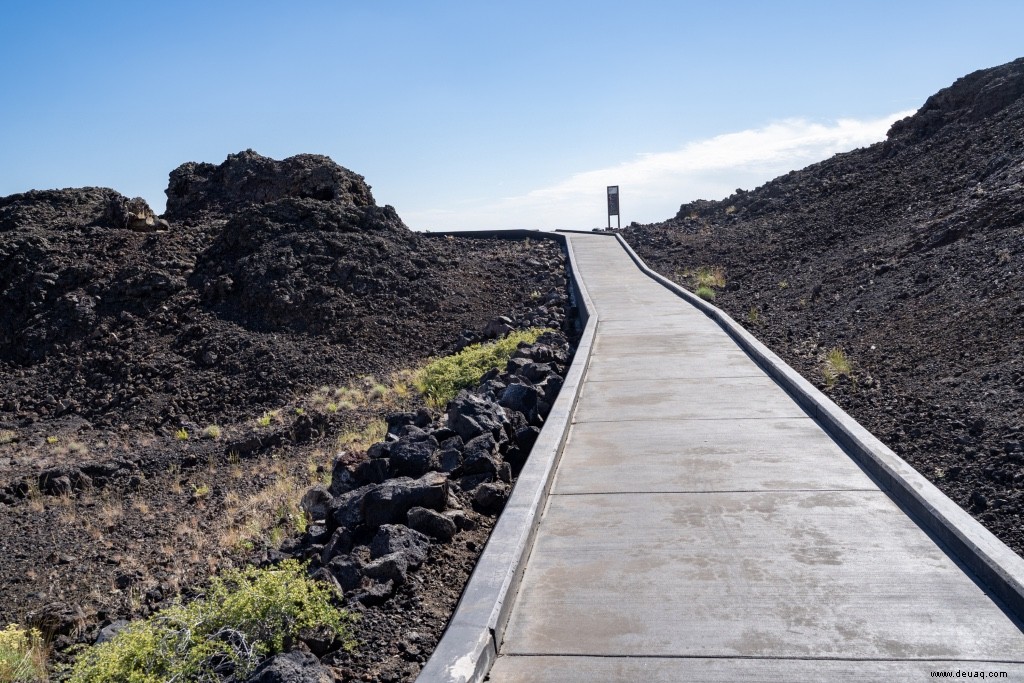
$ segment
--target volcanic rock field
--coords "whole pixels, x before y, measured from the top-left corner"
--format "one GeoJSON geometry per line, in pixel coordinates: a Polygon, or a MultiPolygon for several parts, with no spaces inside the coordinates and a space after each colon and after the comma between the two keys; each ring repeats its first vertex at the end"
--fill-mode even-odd
{"type": "MultiPolygon", "coordinates": [[[[73,645],[90,643],[201,589],[206,578],[233,567],[300,559],[356,614],[354,650],[309,633],[250,680],[413,681],[434,647],[561,386],[581,328],[568,289],[565,254],[555,240],[433,235],[409,231],[393,207],[377,205],[366,180],[324,156],[300,155],[277,162],[247,149],[218,164],[186,162],[170,173],[165,214],[105,187],[34,191],[0,198],[0,623],[36,624],[52,638],[53,662],[70,662],[73,645]],[[536,326],[550,330],[445,405],[429,404],[410,386],[415,368],[472,344],[536,326]]],[[[719,201],[693,201],[663,223],[627,226],[621,233],[653,269],[704,293],[1019,553],[1024,553],[1024,69],[1023,59],[966,76],[928,99],[916,114],[893,125],[884,141],[824,161],[719,201]]]]}

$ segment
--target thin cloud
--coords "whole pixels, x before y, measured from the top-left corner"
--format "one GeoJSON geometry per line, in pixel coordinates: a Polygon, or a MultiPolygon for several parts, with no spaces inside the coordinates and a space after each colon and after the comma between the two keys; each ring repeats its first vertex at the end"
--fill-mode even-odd
{"type": "Polygon", "coordinates": [[[881,141],[892,123],[913,113],[905,111],[872,120],[841,119],[830,124],[817,123],[802,119],[783,120],[760,128],[725,134],[687,144],[675,151],[640,154],[633,160],[611,167],[578,173],[561,182],[518,196],[485,201],[469,201],[455,207],[406,211],[405,220],[415,229],[570,228],[591,228],[605,225],[604,192],[607,185],[621,186],[623,221],[653,222],[674,216],[679,204],[699,198],[718,199],[729,195],[737,188],[752,189],[777,176],[846,151],[881,141]]]}

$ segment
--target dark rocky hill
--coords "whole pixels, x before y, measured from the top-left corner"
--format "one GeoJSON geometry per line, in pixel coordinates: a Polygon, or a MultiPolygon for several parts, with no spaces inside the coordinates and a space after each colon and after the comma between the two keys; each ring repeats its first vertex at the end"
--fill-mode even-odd
{"type": "MultiPolygon", "coordinates": [[[[427,236],[409,231],[391,206],[378,206],[363,178],[323,156],[301,155],[279,162],[246,150],[219,165],[187,163],[170,173],[167,214],[157,218],[144,202],[101,187],[35,191],[0,198],[0,587],[0,623],[36,623],[51,635],[58,654],[77,642],[92,642],[101,628],[121,618],[145,616],[219,569],[272,558],[287,534],[300,530],[298,500],[310,485],[330,477],[336,457],[353,466],[365,457],[366,440],[382,438],[383,414],[419,408],[422,419],[440,419],[419,405],[402,370],[518,325],[572,328],[562,249],[552,241],[427,236]]],[[[471,538],[440,549],[421,572],[433,588],[383,607],[391,616],[367,615],[365,629],[379,645],[353,666],[414,675],[424,655],[401,651],[395,624],[414,623],[422,647],[435,642],[483,543],[494,516],[481,515],[471,538]]]]}
{"type": "Polygon", "coordinates": [[[0,393],[0,423],[81,416],[97,426],[127,425],[149,429],[176,428],[182,423],[235,420],[287,399],[302,388],[337,383],[416,362],[453,346],[464,329],[481,329],[492,317],[524,309],[531,295],[560,286],[561,255],[550,245],[484,240],[431,238],[408,230],[391,206],[378,207],[365,180],[321,155],[301,155],[279,162],[248,151],[229,156],[221,165],[187,163],[170,173],[166,229],[129,226],[128,208],[152,215],[142,199],[130,200],[110,189],[88,188],[33,192],[0,198],[0,393]]]}
{"type": "Polygon", "coordinates": [[[722,266],[728,282],[715,301],[918,469],[1020,553],[1024,551],[1024,386],[1024,163],[1024,58],[1002,66],[973,73],[930,97],[915,115],[895,123],[884,141],[787,174],[749,192],[740,191],[722,200],[685,203],[674,218],[659,224],[629,226],[624,235],[650,266],[688,286],[694,281],[686,273],[701,266],[722,266]],[[823,372],[826,351],[841,347],[853,363],[853,381],[843,377],[828,387],[823,372]]]}

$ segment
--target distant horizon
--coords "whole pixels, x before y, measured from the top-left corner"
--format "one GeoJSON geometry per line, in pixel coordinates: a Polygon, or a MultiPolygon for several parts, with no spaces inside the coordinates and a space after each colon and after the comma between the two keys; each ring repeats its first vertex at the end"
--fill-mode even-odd
{"type": "Polygon", "coordinates": [[[893,121],[914,112],[932,94],[975,70],[998,66],[1019,57],[1024,3],[981,0],[968,10],[956,2],[864,3],[834,7],[798,0],[771,6],[741,1],[713,6],[640,0],[627,8],[607,0],[518,3],[513,7],[449,0],[428,5],[406,2],[362,6],[313,0],[287,12],[269,3],[183,1],[170,6],[104,0],[85,6],[60,0],[12,3],[0,28],[0,57],[6,68],[0,115],[0,197],[35,189],[98,186],[146,199],[158,214],[164,210],[168,173],[186,161],[221,164],[228,154],[248,149],[278,160],[302,153],[323,154],[367,179],[379,203],[393,205],[407,225],[416,230],[520,228],[591,228],[605,225],[604,187],[621,185],[623,224],[665,221],[692,199],[719,199],[832,156],[880,141],[893,121]]]}
{"type": "MultiPolygon", "coordinates": [[[[403,221],[414,231],[435,231],[491,229],[518,229],[517,225],[475,227],[489,221],[476,216],[517,205],[522,211],[556,197],[564,215],[559,224],[529,226],[541,230],[606,228],[605,190],[608,185],[619,185],[627,204],[636,197],[670,193],[673,180],[683,176],[689,181],[688,188],[703,188],[703,194],[673,200],[676,206],[699,199],[722,200],[739,190],[750,191],[778,177],[839,154],[880,142],[892,123],[915,113],[907,110],[871,121],[844,120],[831,126],[798,120],[779,122],[759,129],[723,134],[707,140],[694,141],[673,152],[643,155],[615,167],[584,172],[548,188],[541,188],[521,197],[502,198],[494,205],[463,206],[461,210],[440,209],[417,214],[410,220],[424,225],[413,225],[399,207],[395,207],[403,221]],[[573,216],[597,216],[601,225],[586,226],[573,216]],[[446,217],[451,227],[436,227],[429,224],[439,216],[446,217]]],[[[162,191],[159,198],[142,196],[158,216],[166,211],[166,194],[162,191]]],[[[218,160],[189,160],[181,163],[208,163],[219,166],[226,158],[218,160]]],[[[635,222],[646,223],[668,220],[676,214],[674,210],[661,218],[635,222]]],[[[374,199],[379,205],[394,204],[374,193],[374,199]]],[[[332,158],[334,162],[360,175],[360,171],[332,158]]],[[[261,154],[260,150],[248,147],[228,153],[235,154],[248,150],[261,154]]],[[[21,191],[65,189],[61,188],[31,188],[21,191]]],[[[315,150],[296,154],[321,154],[315,150]]],[[[372,179],[364,177],[367,184],[373,187],[372,179]]],[[[108,188],[123,193],[118,187],[108,188]]]]}

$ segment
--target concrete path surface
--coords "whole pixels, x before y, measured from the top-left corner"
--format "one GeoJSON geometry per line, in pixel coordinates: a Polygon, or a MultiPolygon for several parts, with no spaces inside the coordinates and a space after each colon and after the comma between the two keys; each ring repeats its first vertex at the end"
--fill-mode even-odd
{"type": "Polygon", "coordinates": [[[1024,680],[1024,637],[1019,626],[770,378],[709,318],[642,273],[614,238],[596,235],[571,235],[578,269],[597,311],[597,337],[568,438],[489,680],[499,683],[526,681],[659,681],[928,680],[931,671],[1008,672],[1007,680],[1024,680]]]}

